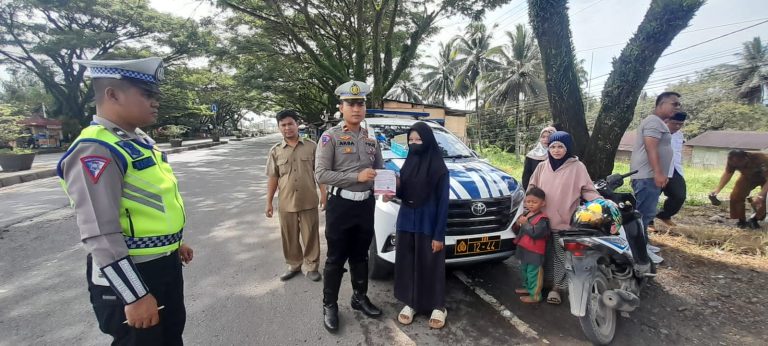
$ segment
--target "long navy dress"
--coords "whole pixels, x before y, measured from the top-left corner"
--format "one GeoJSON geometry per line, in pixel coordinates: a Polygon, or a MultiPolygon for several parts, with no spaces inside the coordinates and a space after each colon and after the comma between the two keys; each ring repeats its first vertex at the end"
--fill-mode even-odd
{"type": "Polygon", "coordinates": [[[396,239],[395,283],[394,289],[396,298],[412,308],[418,313],[429,313],[433,310],[445,308],[445,248],[439,252],[433,254],[431,244],[433,240],[444,242],[447,225],[450,176],[446,173],[440,177],[437,186],[438,190],[433,192],[430,199],[424,204],[417,208],[412,208],[402,203],[399,212],[396,225],[397,232],[396,239]]]}

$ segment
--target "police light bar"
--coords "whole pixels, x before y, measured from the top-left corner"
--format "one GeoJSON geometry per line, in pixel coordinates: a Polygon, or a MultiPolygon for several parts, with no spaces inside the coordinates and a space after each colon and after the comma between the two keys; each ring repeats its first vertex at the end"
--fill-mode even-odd
{"type": "Polygon", "coordinates": [[[389,116],[399,116],[419,118],[420,117],[428,117],[430,114],[426,112],[401,111],[375,109],[368,109],[366,113],[370,115],[389,116]]]}

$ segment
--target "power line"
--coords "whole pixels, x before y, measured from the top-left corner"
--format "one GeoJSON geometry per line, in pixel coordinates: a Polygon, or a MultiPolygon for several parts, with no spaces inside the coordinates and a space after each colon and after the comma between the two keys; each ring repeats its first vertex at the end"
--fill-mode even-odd
{"type": "MultiPolygon", "coordinates": [[[[712,53],[699,56],[692,58],[679,61],[669,65],[658,66],[657,70],[670,66],[685,63],[692,61],[701,59],[705,57],[710,57],[722,54],[726,52],[730,52],[737,51],[741,49],[741,47],[736,47],[734,48],[730,48],[725,50],[712,53]]],[[[590,82],[591,81],[605,77],[609,76],[611,73],[607,73],[594,77],[590,78],[590,82]]]]}
{"type": "Polygon", "coordinates": [[[572,14],[571,15],[571,16],[575,16],[576,14],[580,13],[589,8],[604,0],[597,0],[583,8],[572,14]]]}
{"type": "MultiPolygon", "coordinates": [[[[708,27],[701,28],[693,30],[684,30],[678,35],[683,35],[685,34],[707,30],[729,26],[747,23],[768,19],[768,17],[764,18],[761,18],[749,20],[730,23],[724,24],[708,27]]],[[[586,51],[596,50],[606,48],[627,44],[627,42],[618,43],[601,46],[591,48],[576,50],[575,53],[586,51]]]]}
{"type": "Polygon", "coordinates": [[[719,36],[694,44],[672,52],[659,56],[663,57],[678,53],[697,46],[728,36],[748,29],[754,27],[761,25],[768,22],[768,20],[765,20],[758,23],[739,29],[735,30],[719,36]]]}

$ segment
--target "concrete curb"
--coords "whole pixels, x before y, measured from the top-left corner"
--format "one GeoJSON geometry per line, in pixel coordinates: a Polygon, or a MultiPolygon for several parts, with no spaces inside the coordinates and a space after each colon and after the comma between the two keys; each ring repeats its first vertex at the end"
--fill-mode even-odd
{"type": "MultiPolygon", "coordinates": [[[[18,173],[7,177],[0,177],[0,189],[6,187],[13,185],[56,176],[57,174],[55,167],[51,168],[44,167],[20,172],[13,172],[18,173]]],[[[223,141],[216,143],[211,142],[209,143],[203,143],[173,148],[161,148],[162,151],[168,154],[172,154],[192,150],[202,149],[220,145],[225,144],[229,142],[223,141]]]]}

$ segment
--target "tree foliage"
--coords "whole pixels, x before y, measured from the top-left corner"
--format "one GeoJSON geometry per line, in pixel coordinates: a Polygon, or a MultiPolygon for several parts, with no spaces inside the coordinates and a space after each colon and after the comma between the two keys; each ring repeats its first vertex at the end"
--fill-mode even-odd
{"type": "Polygon", "coordinates": [[[566,0],[529,0],[529,16],[541,49],[550,104],[554,120],[562,124],[565,129],[573,134],[578,153],[583,157],[591,176],[598,177],[610,174],[621,136],[630,124],[638,98],[658,59],[677,34],[686,27],[696,12],[703,4],[705,0],[653,0],[636,32],[613,63],[613,68],[603,89],[600,108],[591,137],[587,129],[585,113],[573,51],[566,0]]]}
{"type": "Polygon", "coordinates": [[[83,78],[86,68],[74,63],[74,59],[100,59],[142,55],[158,54],[165,57],[166,62],[173,62],[185,57],[200,54],[214,39],[209,32],[202,30],[197,23],[157,12],[149,8],[147,0],[127,1],[88,0],[58,1],[54,0],[10,0],[0,7],[0,63],[12,65],[23,68],[37,76],[54,100],[53,113],[59,116],[73,118],[83,123],[87,122],[85,109],[92,97],[83,78]]]}
{"type": "Polygon", "coordinates": [[[740,70],[734,83],[739,87],[738,93],[739,97],[751,103],[757,103],[761,101],[761,88],[763,84],[768,83],[768,45],[763,44],[760,37],[754,37],[751,41],[743,42],[743,51],[739,54],[742,58],[742,62],[739,66],[740,70]]]}
{"type": "MultiPolygon", "coordinates": [[[[475,18],[509,0],[435,1],[430,0],[416,2],[396,0],[369,1],[361,0],[346,1],[324,0],[313,1],[237,0],[220,0],[219,3],[250,19],[241,21],[241,30],[259,37],[253,39],[258,45],[249,47],[244,45],[239,46],[240,53],[249,54],[245,48],[249,48],[251,54],[259,55],[255,47],[259,46],[280,59],[287,59],[299,69],[292,71],[299,75],[295,83],[305,83],[312,92],[309,96],[322,104],[333,99],[333,92],[337,86],[351,79],[372,81],[371,103],[375,107],[380,106],[383,96],[394,87],[416,58],[418,49],[425,39],[436,32],[438,17],[461,13],[475,18]]],[[[249,41],[243,38],[235,38],[238,42],[249,41]]],[[[281,83],[289,82],[284,78],[281,83]]],[[[327,108],[324,112],[334,111],[327,108]]]]}

